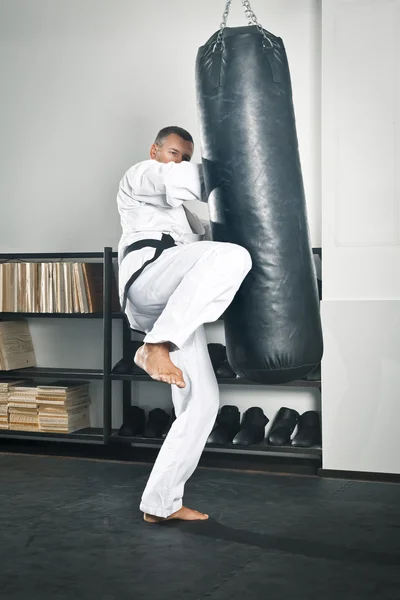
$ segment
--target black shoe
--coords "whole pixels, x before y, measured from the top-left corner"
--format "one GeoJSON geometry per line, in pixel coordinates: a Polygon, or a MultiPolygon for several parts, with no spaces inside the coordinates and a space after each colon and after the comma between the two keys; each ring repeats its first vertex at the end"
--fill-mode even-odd
{"type": "Polygon", "coordinates": [[[130,373],[130,368],[128,365],[128,361],[124,359],[122,359],[116,363],[112,370],[112,373],[117,374],[126,374],[130,373]]]}
{"type": "Polygon", "coordinates": [[[130,425],[126,424],[122,424],[118,432],[118,436],[125,437],[133,437],[134,435],[133,431],[130,425]]]}
{"type": "Polygon", "coordinates": [[[298,423],[298,430],[291,442],[292,446],[305,448],[321,444],[321,434],[320,415],[315,411],[307,411],[300,416],[298,423]]]}
{"type": "Polygon", "coordinates": [[[299,418],[299,413],[295,410],[283,407],[279,409],[279,410],[268,434],[267,440],[270,445],[279,446],[290,444],[290,438],[295,428],[299,418]]]}
{"type": "Polygon", "coordinates": [[[118,361],[112,370],[113,373],[118,374],[144,374],[145,372],[134,363],[134,358],[137,351],[143,344],[143,342],[135,341],[131,341],[128,356],[118,361]]]}
{"type": "Polygon", "coordinates": [[[239,433],[233,438],[233,444],[237,444],[250,445],[257,444],[263,441],[265,434],[265,426],[268,424],[269,420],[265,415],[261,408],[254,407],[247,410],[244,414],[239,433]]]}
{"type": "Polygon", "coordinates": [[[222,407],[220,412],[217,416],[215,426],[207,441],[208,443],[217,444],[224,444],[232,442],[233,439],[240,429],[240,415],[238,407],[226,405],[222,407]]]}
{"type": "Polygon", "coordinates": [[[236,378],[236,374],[231,368],[227,359],[222,364],[217,370],[216,373],[217,377],[224,378],[236,378]]]}
{"type": "Polygon", "coordinates": [[[145,413],[143,409],[139,407],[135,406],[130,406],[126,412],[125,420],[118,433],[119,436],[130,437],[142,434],[144,430],[145,424],[145,413]]]}
{"type": "Polygon", "coordinates": [[[168,423],[166,427],[162,433],[161,437],[164,439],[165,439],[169,432],[173,423],[176,419],[175,411],[173,408],[171,419],[170,417],[170,422],[168,423]]]}
{"type": "Polygon", "coordinates": [[[139,374],[143,375],[144,373],[146,376],[146,372],[135,364],[134,362],[134,358],[138,349],[143,346],[144,342],[142,341],[131,341],[130,344],[130,351],[129,360],[130,372],[133,374],[139,374]]]}
{"type": "Polygon", "coordinates": [[[163,432],[167,426],[170,420],[170,416],[162,409],[158,408],[150,411],[148,421],[144,430],[143,437],[148,438],[161,438],[163,432]]]}
{"type": "Polygon", "coordinates": [[[214,371],[215,373],[218,370],[227,358],[226,350],[225,346],[219,343],[208,343],[208,350],[214,371]]]}

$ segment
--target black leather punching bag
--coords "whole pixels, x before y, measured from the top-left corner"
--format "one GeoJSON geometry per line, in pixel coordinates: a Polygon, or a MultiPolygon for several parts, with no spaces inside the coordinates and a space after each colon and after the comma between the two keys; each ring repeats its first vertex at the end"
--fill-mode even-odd
{"type": "Polygon", "coordinates": [[[257,382],[271,384],[288,382],[304,377],[320,363],[323,349],[317,284],[309,233],[293,106],[290,75],[284,46],[281,39],[262,29],[260,25],[225,29],[227,10],[222,27],[199,49],[196,64],[196,81],[201,133],[202,157],[212,230],[213,240],[240,244],[251,253],[253,267],[224,316],[228,361],[238,376],[257,382]]]}

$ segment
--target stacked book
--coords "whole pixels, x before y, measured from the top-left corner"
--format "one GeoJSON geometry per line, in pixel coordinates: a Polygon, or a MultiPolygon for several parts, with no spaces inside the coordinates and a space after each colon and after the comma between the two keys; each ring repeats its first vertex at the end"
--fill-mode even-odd
{"type": "Polygon", "coordinates": [[[89,384],[86,382],[66,382],[60,381],[50,385],[42,386],[38,386],[37,391],[37,401],[39,408],[39,430],[43,432],[72,433],[81,429],[90,427],[89,410],[89,384]]]}
{"type": "Polygon", "coordinates": [[[10,389],[14,386],[20,385],[24,383],[23,380],[16,380],[6,379],[1,381],[0,382],[0,429],[9,429],[8,403],[10,389]]]}
{"type": "Polygon", "coordinates": [[[19,321],[6,321],[0,322],[0,371],[5,371],[36,366],[36,360],[28,322],[20,319],[19,321]]]}
{"type": "Polygon", "coordinates": [[[8,399],[8,405],[9,429],[20,431],[32,431],[37,432],[39,427],[38,414],[37,393],[37,389],[35,385],[26,383],[22,385],[14,385],[9,388],[8,399]]]}
{"type": "Polygon", "coordinates": [[[0,429],[9,429],[8,412],[8,388],[9,384],[6,382],[2,382],[0,385],[0,429]]]}
{"type": "MultiPolygon", "coordinates": [[[[57,262],[37,263],[9,262],[0,264],[0,313],[18,312],[31,313],[98,313],[103,311],[103,263],[87,263],[57,262]]],[[[115,278],[112,276],[112,311],[120,310],[115,278]]]]}

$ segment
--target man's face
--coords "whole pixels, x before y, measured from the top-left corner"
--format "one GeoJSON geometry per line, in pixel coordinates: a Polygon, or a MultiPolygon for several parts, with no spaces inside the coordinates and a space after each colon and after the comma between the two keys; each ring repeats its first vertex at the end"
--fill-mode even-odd
{"type": "Polygon", "coordinates": [[[170,134],[165,140],[162,146],[159,146],[155,144],[152,145],[150,151],[150,158],[159,162],[165,163],[172,162],[179,163],[183,161],[190,161],[194,151],[194,147],[192,142],[186,141],[177,135],[175,134],[170,134]]]}

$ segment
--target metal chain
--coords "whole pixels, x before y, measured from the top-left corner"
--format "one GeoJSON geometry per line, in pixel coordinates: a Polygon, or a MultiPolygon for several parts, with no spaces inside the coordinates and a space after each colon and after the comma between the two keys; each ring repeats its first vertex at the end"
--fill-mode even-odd
{"type": "Polygon", "coordinates": [[[268,39],[263,29],[262,25],[258,22],[257,18],[250,5],[250,4],[249,0],[241,0],[245,11],[245,15],[248,20],[248,24],[251,25],[255,25],[259,31],[263,36],[263,37],[268,39]]]}
{"type": "MultiPolygon", "coordinates": [[[[249,0],[241,0],[245,13],[249,25],[255,25],[264,38],[263,42],[263,46],[266,39],[271,47],[273,47],[273,43],[266,34],[262,26],[258,21],[256,16],[251,7],[249,0]]],[[[213,51],[215,51],[216,47],[223,43],[223,34],[226,27],[232,0],[226,0],[226,4],[216,42],[214,46],[213,51]]]]}
{"type": "Polygon", "coordinates": [[[222,20],[214,49],[215,51],[216,46],[217,46],[223,42],[223,33],[226,26],[232,0],[226,0],[226,4],[222,19],[222,20]]]}

